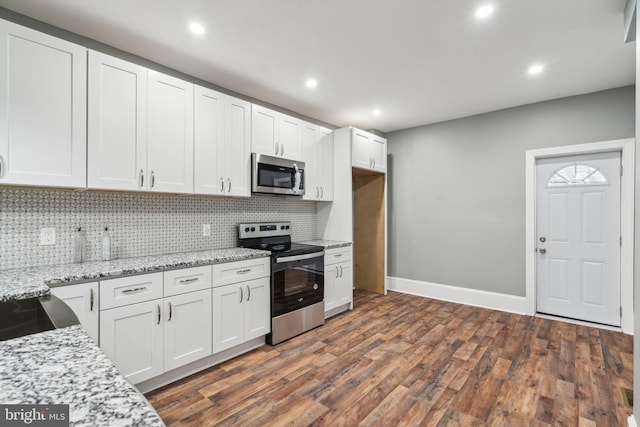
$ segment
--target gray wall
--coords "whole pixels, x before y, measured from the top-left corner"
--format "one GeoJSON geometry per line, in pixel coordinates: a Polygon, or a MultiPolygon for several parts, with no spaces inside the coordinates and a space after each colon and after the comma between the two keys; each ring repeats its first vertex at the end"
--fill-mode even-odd
{"type": "Polygon", "coordinates": [[[635,137],[635,87],[629,86],[621,88],[518,107],[446,122],[398,131],[387,134],[389,159],[389,224],[388,275],[396,277],[521,296],[525,296],[525,151],[531,149],[635,137]]]}

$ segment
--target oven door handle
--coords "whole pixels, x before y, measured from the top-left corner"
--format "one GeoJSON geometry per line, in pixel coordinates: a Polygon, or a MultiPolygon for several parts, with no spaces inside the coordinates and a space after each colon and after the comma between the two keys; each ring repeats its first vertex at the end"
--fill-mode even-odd
{"type": "Polygon", "coordinates": [[[324,256],[325,252],[324,251],[320,251],[318,252],[310,253],[308,254],[298,255],[283,257],[276,258],[276,263],[282,263],[296,261],[309,259],[324,256]]]}

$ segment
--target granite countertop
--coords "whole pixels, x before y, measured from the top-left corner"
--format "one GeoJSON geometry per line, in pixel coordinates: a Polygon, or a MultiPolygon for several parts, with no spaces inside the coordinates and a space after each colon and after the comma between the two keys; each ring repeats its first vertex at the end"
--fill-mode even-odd
{"type": "Polygon", "coordinates": [[[81,426],[127,426],[131,425],[160,426],[165,425],[155,411],[143,396],[128,382],[122,377],[113,364],[95,344],[81,326],[77,325],[22,337],[0,342],[0,403],[5,404],[70,404],[70,425],[81,426]]]}
{"type": "Polygon", "coordinates": [[[48,295],[52,286],[84,282],[106,278],[144,273],[179,268],[183,268],[263,257],[271,255],[269,251],[240,248],[232,248],[203,251],[120,259],[109,261],[98,261],[82,263],[46,266],[4,270],[0,270],[0,302],[19,299],[23,299],[48,295]]]}
{"type": "Polygon", "coordinates": [[[299,242],[299,243],[313,245],[322,246],[326,249],[330,249],[349,246],[353,243],[352,242],[331,240],[315,239],[317,240],[311,240],[299,242]]]}

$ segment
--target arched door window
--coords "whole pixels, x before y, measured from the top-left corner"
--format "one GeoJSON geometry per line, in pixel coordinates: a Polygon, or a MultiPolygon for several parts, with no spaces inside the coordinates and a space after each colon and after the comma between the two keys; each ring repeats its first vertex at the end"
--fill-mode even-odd
{"type": "Polygon", "coordinates": [[[607,185],[608,182],[605,176],[596,168],[587,165],[574,163],[563,167],[554,172],[547,183],[547,187],[579,186],[588,185],[607,185]]]}

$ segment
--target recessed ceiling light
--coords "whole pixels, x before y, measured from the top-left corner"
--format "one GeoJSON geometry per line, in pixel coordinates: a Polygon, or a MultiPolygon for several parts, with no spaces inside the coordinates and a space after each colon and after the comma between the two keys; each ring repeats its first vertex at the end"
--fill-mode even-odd
{"type": "Polygon", "coordinates": [[[372,111],[372,115],[377,116],[379,116],[381,114],[381,110],[379,109],[375,109],[372,111]]]}
{"type": "Polygon", "coordinates": [[[317,80],[316,80],[312,78],[308,78],[306,82],[306,86],[309,88],[313,88],[317,87],[318,83],[317,80]]]}
{"type": "Polygon", "coordinates": [[[528,70],[528,74],[532,75],[536,75],[541,73],[544,69],[544,66],[540,64],[533,64],[535,65],[531,65],[528,70]]]}
{"type": "Polygon", "coordinates": [[[476,18],[481,19],[487,18],[489,16],[493,13],[494,9],[493,5],[487,4],[481,6],[477,9],[475,14],[476,18]]]}
{"type": "Polygon", "coordinates": [[[189,29],[193,34],[198,35],[202,35],[205,33],[205,29],[203,25],[199,23],[195,22],[193,22],[189,25],[189,29]]]}

